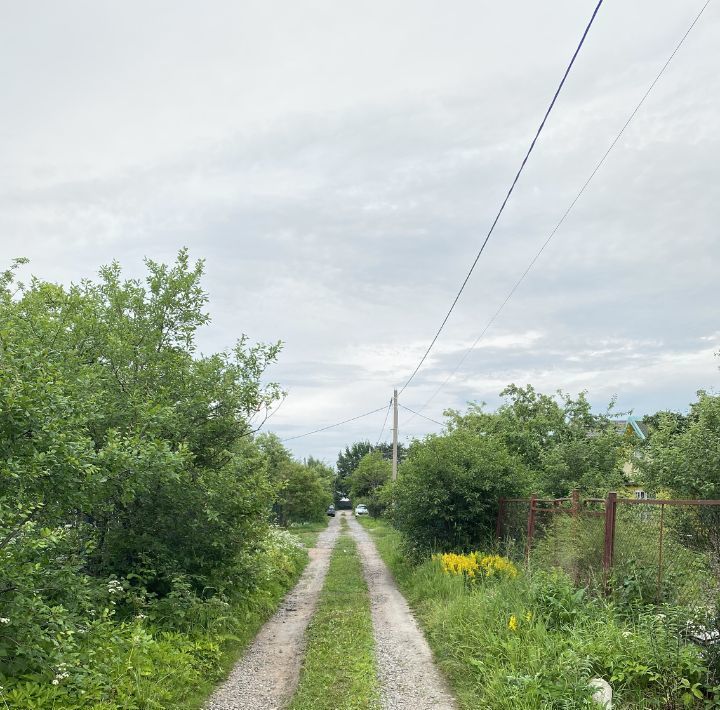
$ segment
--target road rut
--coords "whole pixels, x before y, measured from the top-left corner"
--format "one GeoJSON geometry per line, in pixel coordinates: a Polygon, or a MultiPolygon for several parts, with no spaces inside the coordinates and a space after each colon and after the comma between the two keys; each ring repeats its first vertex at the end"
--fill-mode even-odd
{"type": "Polygon", "coordinates": [[[314,611],[329,565],[330,555],[337,541],[340,529],[339,520],[333,519],[326,530],[319,535],[316,547],[310,550],[311,559],[293,590],[285,597],[280,607],[273,617],[265,623],[241,660],[236,664],[227,680],[217,688],[205,706],[205,710],[278,710],[288,704],[296,688],[305,647],[305,631],[314,611]]]}
{"type": "Polygon", "coordinates": [[[456,704],[444,680],[434,663],[431,651],[423,634],[413,616],[406,601],[398,589],[388,568],[380,557],[374,543],[368,534],[355,519],[349,516],[350,531],[358,546],[370,595],[378,672],[381,688],[381,702],[385,710],[455,710],[456,704]]]}

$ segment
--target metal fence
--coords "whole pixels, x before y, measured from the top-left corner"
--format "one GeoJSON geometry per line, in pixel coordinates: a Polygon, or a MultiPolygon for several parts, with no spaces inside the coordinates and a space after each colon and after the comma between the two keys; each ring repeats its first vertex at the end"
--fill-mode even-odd
{"type": "Polygon", "coordinates": [[[673,603],[708,611],[720,604],[720,500],[696,500],[621,498],[612,492],[605,498],[582,498],[577,490],[569,498],[543,499],[534,496],[526,499],[500,499],[496,531],[502,553],[533,568],[562,568],[578,583],[600,592],[648,603],[673,603]]]}

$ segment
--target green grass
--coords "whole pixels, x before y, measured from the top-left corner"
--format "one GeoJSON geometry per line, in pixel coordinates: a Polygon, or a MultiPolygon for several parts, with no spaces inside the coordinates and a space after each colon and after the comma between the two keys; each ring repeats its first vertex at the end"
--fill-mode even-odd
{"type": "Polygon", "coordinates": [[[298,523],[291,525],[288,529],[291,533],[300,539],[307,548],[311,548],[315,546],[319,534],[327,528],[330,519],[329,517],[320,522],[298,523]]]}
{"type": "Polygon", "coordinates": [[[630,614],[602,600],[591,600],[561,572],[520,573],[516,578],[466,585],[462,577],[444,575],[436,562],[429,560],[417,565],[406,560],[400,535],[383,521],[361,519],[361,524],[368,529],[426,634],[437,661],[455,691],[461,708],[497,710],[535,710],[539,708],[591,708],[586,681],[596,675],[610,680],[615,692],[616,707],[626,710],[646,708],[720,707],[720,702],[689,697],[688,688],[699,682],[698,691],[707,690],[707,667],[697,647],[682,642],[680,632],[686,618],[669,608],[640,610],[630,614]],[[519,625],[515,631],[508,626],[512,615],[519,625]]]}
{"type": "Polygon", "coordinates": [[[55,685],[28,675],[11,684],[4,676],[0,678],[0,710],[116,710],[121,707],[125,710],[196,710],[203,707],[215,684],[224,678],[265,620],[272,615],[287,591],[294,585],[308,561],[308,552],[293,545],[289,535],[282,538],[276,535],[256,562],[265,568],[252,589],[237,594],[232,602],[216,599],[201,601],[195,597],[159,600],[145,610],[147,615],[121,621],[109,614],[95,621],[88,631],[80,635],[72,654],[67,655],[67,678],[55,685]]]}
{"type": "Polygon", "coordinates": [[[342,518],[342,532],[332,555],[328,572],[315,615],[308,629],[308,645],[298,688],[290,710],[354,710],[379,708],[377,678],[369,597],[355,543],[347,532],[347,522],[342,518]]]}

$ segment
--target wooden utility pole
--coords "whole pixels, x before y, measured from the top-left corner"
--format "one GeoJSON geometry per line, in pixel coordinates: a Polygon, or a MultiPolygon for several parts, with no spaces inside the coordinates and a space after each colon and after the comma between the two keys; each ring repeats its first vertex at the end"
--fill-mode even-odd
{"type": "Polygon", "coordinates": [[[395,388],[393,398],[393,438],[392,461],[392,479],[394,482],[397,478],[398,460],[398,392],[395,388]]]}

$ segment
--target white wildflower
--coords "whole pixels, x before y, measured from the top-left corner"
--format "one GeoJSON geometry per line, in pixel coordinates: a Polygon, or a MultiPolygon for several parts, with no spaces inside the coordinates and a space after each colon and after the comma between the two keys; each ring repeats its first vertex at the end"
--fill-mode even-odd
{"type": "Polygon", "coordinates": [[[123,592],[122,584],[118,581],[113,579],[109,581],[107,588],[108,589],[108,593],[113,594],[119,594],[123,592]]]}
{"type": "Polygon", "coordinates": [[[0,617],[0,624],[8,624],[10,623],[10,619],[6,617],[0,617]]]}
{"type": "Polygon", "coordinates": [[[52,684],[55,685],[59,685],[59,680],[56,678],[55,677],[52,681],[52,684]]]}

